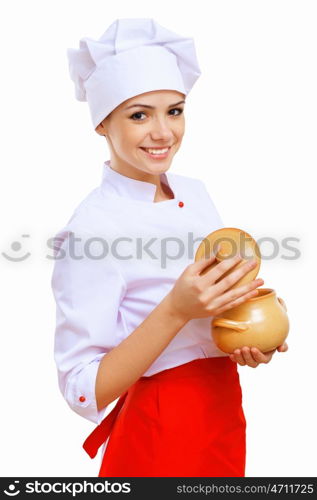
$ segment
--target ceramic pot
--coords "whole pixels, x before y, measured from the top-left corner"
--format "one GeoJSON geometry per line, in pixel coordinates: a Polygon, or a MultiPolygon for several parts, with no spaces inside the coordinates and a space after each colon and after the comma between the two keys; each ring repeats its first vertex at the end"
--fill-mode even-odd
{"type": "Polygon", "coordinates": [[[212,338],[219,349],[226,353],[232,353],[236,349],[242,348],[243,346],[256,347],[262,352],[266,352],[274,349],[284,343],[289,331],[289,323],[286,306],[283,300],[276,296],[275,290],[268,288],[258,288],[258,295],[233,308],[222,313],[221,317],[216,317],[212,320],[211,329],[212,338]]]}
{"type": "Polygon", "coordinates": [[[195,256],[195,262],[210,255],[211,251],[215,256],[215,261],[209,266],[204,269],[200,274],[203,275],[224,260],[234,256],[239,252],[242,257],[241,261],[222,275],[215,283],[217,283],[235,270],[243,266],[245,262],[253,258],[256,262],[256,266],[243,276],[228,289],[229,290],[236,288],[255,279],[259,271],[261,263],[261,259],[260,250],[256,242],[249,233],[237,228],[225,227],[217,230],[206,236],[197,249],[195,256]]]}

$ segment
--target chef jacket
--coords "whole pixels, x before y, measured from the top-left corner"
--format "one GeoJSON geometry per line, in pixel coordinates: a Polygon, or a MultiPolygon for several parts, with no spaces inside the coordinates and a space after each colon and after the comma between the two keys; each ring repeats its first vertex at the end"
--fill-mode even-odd
{"type": "MultiPolygon", "coordinates": [[[[222,227],[223,223],[202,181],[191,177],[168,172],[160,174],[161,181],[172,189],[175,198],[159,202],[154,202],[156,187],[153,183],[132,179],[113,170],[108,159],[104,164],[101,184],[89,193],[77,207],[67,224],[54,237],[54,265],[51,284],[56,304],[56,321],[54,351],[59,387],[67,403],[76,413],[97,424],[103,419],[107,406],[98,411],[95,394],[95,384],[99,362],[104,356],[137,328],[170,291],[185,268],[195,260],[195,253],[202,240],[210,233],[222,227]]],[[[189,320],[142,376],[148,376],[202,357],[228,356],[217,348],[211,337],[211,317],[189,320]]]]}

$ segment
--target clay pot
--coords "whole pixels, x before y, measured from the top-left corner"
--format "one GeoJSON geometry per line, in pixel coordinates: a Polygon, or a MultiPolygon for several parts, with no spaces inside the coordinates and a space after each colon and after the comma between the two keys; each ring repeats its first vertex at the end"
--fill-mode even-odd
{"type": "Polygon", "coordinates": [[[258,288],[259,295],[254,297],[235,307],[222,313],[221,317],[215,317],[212,321],[212,336],[217,347],[225,353],[233,353],[234,349],[239,349],[245,346],[258,348],[261,352],[266,352],[274,349],[284,343],[289,331],[289,323],[286,306],[283,300],[276,296],[275,290],[268,288],[258,288]]]}
{"type": "Polygon", "coordinates": [[[207,235],[201,243],[198,248],[195,255],[195,262],[210,255],[211,251],[215,255],[216,259],[212,264],[204,269],[201,273],[202,276],[222,261],[234,256],[239,252],[242,256],[242,260],[235,266],[223,274],[216,282],[216,283],[243,265],[247,261],[253,258],[256,260],[256,266],[231,286],[228,290],[236,288],[255,279],[259,271],[261,263],[261,259],[260,250],[256,242],[249,233],[237,228],[228,227],[221,228],[207,235]]]}

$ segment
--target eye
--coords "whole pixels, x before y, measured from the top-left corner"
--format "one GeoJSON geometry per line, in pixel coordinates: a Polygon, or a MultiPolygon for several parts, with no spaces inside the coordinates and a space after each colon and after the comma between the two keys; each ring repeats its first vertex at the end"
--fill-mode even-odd
{"type": "Polygon", "coordinates": [[[137,121],[143,121],[141,120],[140,120],[139,115],[143,115],[146,113],[141,112],[137,112],[130,116],[131,119],[137,121]],[[137,118],[134,118],[135,117],[137,118]]]}
{"type": "Polygon", "coordinates": [[[178,111],[180,113],[176,114],[171,115],[173,116],[177,116],[180,115],[183,111],[183,109],[181,108],[174,108],[170,110],[170,112],[174,111],[178,111]]]}

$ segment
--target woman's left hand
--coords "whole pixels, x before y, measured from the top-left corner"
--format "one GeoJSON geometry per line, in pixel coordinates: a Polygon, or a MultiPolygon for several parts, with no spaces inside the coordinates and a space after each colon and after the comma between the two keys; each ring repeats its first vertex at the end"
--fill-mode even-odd
{"type": "Polygon", "coordinates": [[[231,360],[237,362],[239,365],[244,366],[246,365],[255,368],[262,363],[267,363],[271,361],[272,357],[276,350],[280,352],[285,352],[288,350],[288,346],[286,342],[274,349],[263,354],[259,349],[255,348],[244,347],[240,349],[236,349],[233,354],[229,355],[231,360]]]}

